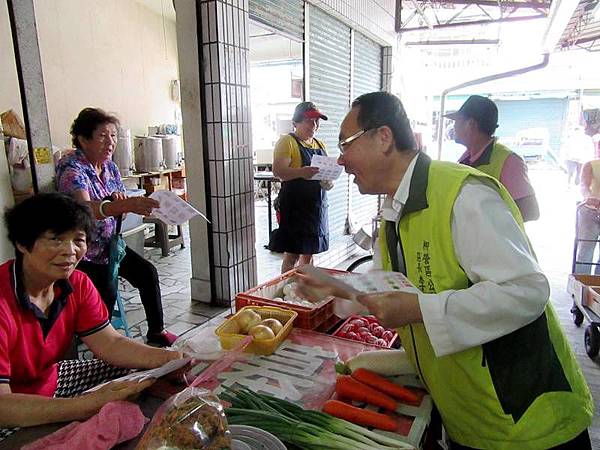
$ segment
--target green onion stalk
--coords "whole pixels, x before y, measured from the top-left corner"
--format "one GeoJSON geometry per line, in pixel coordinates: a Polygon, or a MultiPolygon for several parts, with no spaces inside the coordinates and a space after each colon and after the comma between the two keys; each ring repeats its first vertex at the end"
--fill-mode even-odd
{"type": "Polygon", "coordinates": [[[229,423],[234,424],[256,426],[272,433],[284,441],[306,449],[317,448],[325,448],[345,450],[361,450],[414,449],[414,447],[406,442],[376,433],[358,425],[352,423],[315,410],[306,410],[296,404],[265,394],[258,394],[244,387],[239,390],[223,387],[227,389],[219,395],[233,405],[225,410],[229,423]]]}

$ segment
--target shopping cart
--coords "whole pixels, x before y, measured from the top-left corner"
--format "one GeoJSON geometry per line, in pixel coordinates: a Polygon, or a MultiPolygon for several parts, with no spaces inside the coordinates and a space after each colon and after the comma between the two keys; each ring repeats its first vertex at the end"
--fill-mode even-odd
{"type": "Polygon", "coordinates": [[[585,320],[588,324],[585,329],[584,338],[585,349],[588,356],[593,359],[597,356],[600,351],[600,275],[596,275],[580,274],[576,273],[579,266],[583,265],[591,267],[595,267],[600,266],[599,262],[579,261],[577,259],[580,244],[587,242],[598,244],[600,240],[580,239],[576,232],[574,240],[572,263],[572,272],[568,280],[567,291],[572,295],[573,303],[571,310],[573,322],[577,327],[581,326],[585,320]]]}

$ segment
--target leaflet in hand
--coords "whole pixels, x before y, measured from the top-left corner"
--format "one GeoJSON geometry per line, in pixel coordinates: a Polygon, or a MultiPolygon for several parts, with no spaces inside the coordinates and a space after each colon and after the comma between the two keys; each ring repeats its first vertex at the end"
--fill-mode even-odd
{"type": "Polygon", "coordinates": [[[172,360],[157,368],[134,372],[119,378],[103,383],[85,391],[86,392],[92,392],[113,381],[134,381],[141,382],[150,379],[157,379],[163,376],[180,369],[190,362],[192,358],[188,357],[172,360]]]}
{"type": "Polygon", "coordinates": [[[419,291],[408,279],[406,276],[398,272],[378,270],[374,270],[360,274],[349,273],[336,276],[339,280],[353,287],[362,293],[376,293],[394,291],[398,291],[418,293],[419,291]]]}
{"type": "Polygon", "coordinates": [[[313,155],[311,159],[311,167],[315,167],[319,168],[319,172],[312,177],[311,180],[319,180],[332,181],[338,178],[344,168],[337,163],[337,158],[319,155],[313,155]]]}
{"type": "Polygon", "coordinates": [[[160,202],[160,208],[153,210],[151,216],[159,219],[169,225],[180,225],[188,221],[194,216],[199,215],[209,223],[211,222],[207,217],[173,192],[168,190],[160,190],[152,193],[149,197],[154,199],[160,202]]]}
{"type": "Polygon", "coordinates": [[[349,273],[332,276],[323,270],[313,266],[307,265],[299,269],[299,272],[314,278],[321,282],[332,286],[347,293],[350,300],[354,300],[357,295],[368,293],[388,292],[389,291],[419,292],[407,278],[402,273],[378,270],[372,271],[362,274],[349,273]]]}

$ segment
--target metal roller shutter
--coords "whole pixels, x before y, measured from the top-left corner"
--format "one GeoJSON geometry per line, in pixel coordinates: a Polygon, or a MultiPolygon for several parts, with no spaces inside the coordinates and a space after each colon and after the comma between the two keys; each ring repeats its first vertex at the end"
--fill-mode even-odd
{"type": "Polygon", "coordinates": [[[550,146],[555,156],[559,154],[563,128],[568,108],[568,98],[548,98],[521,100],[494,100],[498,107],[499,113],[499,125],[496,134],[502,142],[502,138],[509,139],[514,138],[518,132],[530,128],[547,128],[549,132],[550,146]]]}
{"type": "Polygon", "coordinates": [[[249,14],[250,18],[264,24],[300,41],[304,39],[304,4],[303,0],[249,0],[249,14]]]}
{"type": "MultiPolygon", "coordinates": [[[[381,90],[382,64],[382,47],[375,42],[358,32],[354,32],[354,65],[352,85],[353,98],[355,98],[365,93],[377,91],[381,90]]],[[[350,181],[351,185],[350,216],[353,226],[356,230],[365,224],[370,231],[371,219],[377,214],[378,196],[372,195],[362,195],[351,177],[350,181]]]]}
{"type": "MultiPolygon", "coordinates": [[[[306,99],[312,101],[328,116],[329,121],[322,121],[317,137],[325,142],[329,156],[335,156],[339,153],[337,146],[340,124],[348,110],[350,101],[350,28],[331,16],[315,7],[310,6],[309,23],[309,88],[310,98],[306,99]]],[[[329,225],[331,246],[344,235],[348,213],[348,176],[343,172],[336,182],[334,188],[328,193],[329,207],[329,225]]]]}

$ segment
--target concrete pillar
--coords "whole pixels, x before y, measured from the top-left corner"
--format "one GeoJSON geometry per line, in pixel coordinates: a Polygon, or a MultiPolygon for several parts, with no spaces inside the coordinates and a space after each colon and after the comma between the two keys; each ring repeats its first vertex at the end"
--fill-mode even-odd
{"type": "Polygon", "coordinates": [[[38,40],[33,0],[8,0],[7,2],[11,27],[22,105],[25,126],[32,172],[33,187],[36,192],[46,192],[54,190],[53,180],[54,176],[54,166],[42,69],[38,40]]]}
{"type": "Polygon", "coordinates": [[[383,47],[382,54],[382,90],[384,91],[391,92],[392,88],[393,62],[393,47],[389,46],[383,47]]]}
{"type": "Polygon", "coordinates": [[[251,142],[248,67],[248,0],[176,0],[178,42],[182,93],[183,129],[190,198],[193,204],[207,211],[212,223],[205,231],[197,222],[190,227],[192,263],[192,299],[220,305],[229,305],[236,293],[256,285],[255,221],[254,217],[253,166],[251,142]]]}

